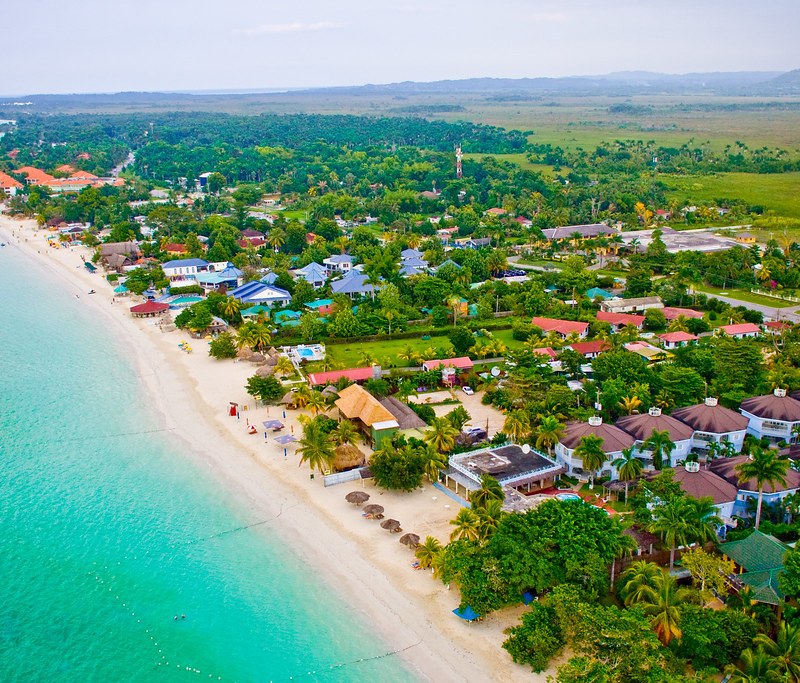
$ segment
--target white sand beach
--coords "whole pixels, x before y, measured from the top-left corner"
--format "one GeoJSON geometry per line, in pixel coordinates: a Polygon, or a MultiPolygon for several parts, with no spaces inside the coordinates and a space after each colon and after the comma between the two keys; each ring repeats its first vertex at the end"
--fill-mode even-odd
{"type": "MultiPolygon", "coordinates": [[[[427,572],[412,570],[413,552],[398,543],[398,535],[383,530],[376,521],[363,519],[360,509],[345,502],[344,495],[362,484],[350,483],[324,488],[321,476],[311,480],[307,466],[299,467],[294,447],[289,445],[287,458],[270,433],[265,442],[263,429],[254,435],[247,434],[247,423],[279,418],[286,424],[285,433],[301,434],[296,411],[287,411],[284,420],[282,407],[256,408],[243,387],[257,367],[246,362],[218,361],[208,356],[206,340],[189,340],[181,330],[162,334],[153,319],[133,320],[128,308],[142,299],[113,299],[112,287],[99,272],[91,275],[82,265],[81,255],[88,259],[92,251],[83,247],[53,248],[47,245],[48,230],[37,230],[35,221],[20,221],[0,215],[0,239],[9,245],[4,250],[24,250],[33,267],[47,268],[61,279],[65,289],[77,295],[75,302],[103,319],[137,369],[157,412],[161,427],[185,442],[200,466],[208,469],[256,521],[271,520],[260,528],[279,534],[303,562],[316,568],[322,580],[341,596],[424,681],[545,681],[545,674],[537,675],[513,663],[502,647],[503,629],[517,622],[523,607],[469,625],[450,613],[459,603],[457,591],[450,591],[427,572]],[[240,418],[230,417],[227,409],[231,400],[249,408],[240,412],[240,418]],[[186,338],[194,349],[192,354],[185,353],[177,345],[186,338]]],[[[459,505],[426,482],[423,489],[410,494],[384,493],[370,484],[364,485],[373,502],[384,505],[387,517],[400,520],[403,530],[448,540],[449,524],[459,505]]]]}

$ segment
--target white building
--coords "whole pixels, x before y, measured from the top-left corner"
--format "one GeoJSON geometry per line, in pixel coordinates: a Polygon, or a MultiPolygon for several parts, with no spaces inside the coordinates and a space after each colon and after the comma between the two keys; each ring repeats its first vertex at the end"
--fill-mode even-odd
{"type": "Polygon", "coordinates": [[[747,430],[748,422],[747,418],[729,409],[719,405],[717,398],[707,397],[703,403],[686,407],[673,411],[672,417],[690,426],[694,431],[692,439],[692,448],[705,451],[713,441],[718,444],[730,443],[736,452],[741,452],[743,441],[747,430]]]}
{"type": "Polygon", "coordinates": [[[775,389],[772,394],[745,399],[740,406],[740,413],[748,420],[747,431],[757,438],[766,437],[774,441],[796,442],[798,435],[795,431],[800,430],[800,401],[788,396],[785,389],[775,389]]]}
{"type": "Polygon", "coordinates": [[[606,460],[596,474],[600,476],[608,476],[612,478],[617,478],[617,470],[611,463],[622,455],[622,451],[633,446],[635,442],[634,438],[626,432],[613,425],[604,424],[602,418],[598,416],[589,417],[588,422],[572,422],[567,424],[563,435],[555,447],[555,453],[558,462],[566,467],[569,474],[588,478],[588,473],[584,470],[582,458],[575,456],[575,451],[580,444],[582,437],[591,434],[600,437],[603,441],[603,450],[606,454],[606,460]]]}
{"type": "Polygon", "coordinates": [[[663,467],[674,467],[678,463],[685,460],[691,451],[694,430],[688,425],[674,418],[663,414],[660,408],[652,407],[646,414],[623,416],[616,421],[615,425],[632,436],[635,440],[636,453],[649,467],[653,464],[652,451],[643,447],[643,443],[651,437],[654,431],[667,432],[675,447],[672,451],[668,461],[664,460],[663,467]]]}

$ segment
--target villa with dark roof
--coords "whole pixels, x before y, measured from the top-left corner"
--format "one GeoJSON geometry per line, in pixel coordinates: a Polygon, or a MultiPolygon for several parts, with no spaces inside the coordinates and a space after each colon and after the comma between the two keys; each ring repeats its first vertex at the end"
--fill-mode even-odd
{"type": "Polygon", "coordinates": [[[719,444],[730,443],[736,452],[741,452],[744,437],[747,430],[748,422],[747,418],[729,409],[719,405],[717,398],[707,397],[703,403],[678,409],[672,412],[672,417],[690,426],[694,431],[692,439],[692,448],[704,451],[708,450],[710,443],[714,442],[719,444]]]}
{"type": "Polygon", "coordinates": [[[635,444],[638,456],[645,460],[646,464],[652,464],[652,452],[643,448],[643,442],[650,438],[654,431],[666,431],[675,447],[670,455],[669,463],[664,462],[664,466],[674,467],[677,463],[686,459],[690,452],[694,430],[686,424],[670,416],[662,414],[661,408],[653,407],[645,414],[623,416],[616,421],[615,425],[632,436],[636,440],[635,444]]]}
{"type": "Polygon", "coordinates": [[[747,431],[758,439],[765,437],[774,442],[781,441],[796,442],[800,428],[800,401],[788,395],[785,389],[775,389],[772,394],[745,399],[740,406],[740,412],[748,420],[747,431]]]}
{"type": "MultiPolygon", "coordinates": [[[[750,514],[747,509],[747,500],[758,498],[758,484],[754,478],[744,482],[740,481],[738,467],[748,460],[748,456],[742,455],[737,457],[727,458],[719,458],[712,461],[709,466],[710,470],[738,488],[737,502],[734,509],[734,513],[741,516],[746,516],[750,514]]],[[[786,483],[773,485],[768,482],[764,484],[763,493],[763,504],[773,504],[800,490],[800,473],[790,468],[785,475],[786,483]]]]}
{"type": "Polygon", "coordinates": [[[606,455],[606,460],[597,475],[617,478],[617,469],[610,463],[621,456],[622,450],[634,446],[635,442],[634,437],[616,426],[604,423],[601,417],[594,416],[589,418],[588,422],[573,422],[567,423],[564,433],[555,447],[555,452],[558,462],[564,465],[570,475],[584,475],[583,463],[580,457],[574,455],[575,450],[580,444],[582,437],[589,435],[596,435],[604,441],[602,447],[606,455]]]}

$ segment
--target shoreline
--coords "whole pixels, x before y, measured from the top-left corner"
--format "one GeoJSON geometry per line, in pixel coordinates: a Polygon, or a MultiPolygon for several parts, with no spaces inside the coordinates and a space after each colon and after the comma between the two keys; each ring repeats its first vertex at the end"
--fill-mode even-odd
{"type": "MultiPolygon", "coordinates": [[[[112,304],[112,288],[100,272],[91,275],[82,265],[80,256],[92,253],[85,247],[51,249],[46,242],[47,230],[37,230],[35,221],[20,221],[0,215],[0,234],[10,249],[19,248],[24,257],[61,280],[91,312],[101,317],[143,384],[159,426],[179,441],[193,463],[210,471],[237,505],[256,520],[267,520],[268,531],[278,534],[298,560],[315,568],[323,582],[378,633],[384,643],[422,680],[449,681],[544,681],[546,676],[516,665],[501,647],[504,628],[517,622],[521,607],[470,625],[460,621],[450,611],[458,605],[458,597],[426,572],[412,570],[413,553],[397,542],[397,536],[360,517],[360,510],[344,501],[344,495],[359,483],[323,488],[321,477],[310,480],[308,467],[298,467],[295,449],[290,447],[288,456],[261,432],[252,436],[246,433],[247,420],[258,421],[282,416],[283,407],[256,408],[243,386],[256,367],[246,362],[216,361],[207,355],[206,340],[191,340],[196,352],[188,354],[177,348],[185,332],[161,333],[152,319],[137,320],[130,317],[131,298],[121,298],[112,304]],[[237,419],[226,415],[229,400],[250,406],[237,419]],[[94,288],[97,293],[90,296],[85,293],[94,288]]],[[[404,530],[445,540],[449,534],[449,520],[456,512],[455,506],[426,482],[422,489],[410,494],[383,492],[367,483],[373,502],[380,502],[391,516],[401,520],[404,530]]],[[[298,411],[286,410],[286,432],[299,434],[298,411]]]]}

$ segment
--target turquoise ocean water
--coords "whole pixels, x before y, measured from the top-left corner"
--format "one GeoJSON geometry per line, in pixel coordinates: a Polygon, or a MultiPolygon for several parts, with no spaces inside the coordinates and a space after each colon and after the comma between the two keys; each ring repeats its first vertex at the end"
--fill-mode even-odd
{"type": "Polygon", "coordinates": [[[373,636],[371,628],[272,536],[268,526],[220,534],[258,521],[236,506],[205,471],[195,466],[176,440],[164,433],[146,433],[156,421],[131,366],[100,325],[52,274],[36,271],[14,247],[0,249],[0,679],[4,681],[352,681],[413,681],[396,655],[372,660],[390,648],[373,636]]]}

